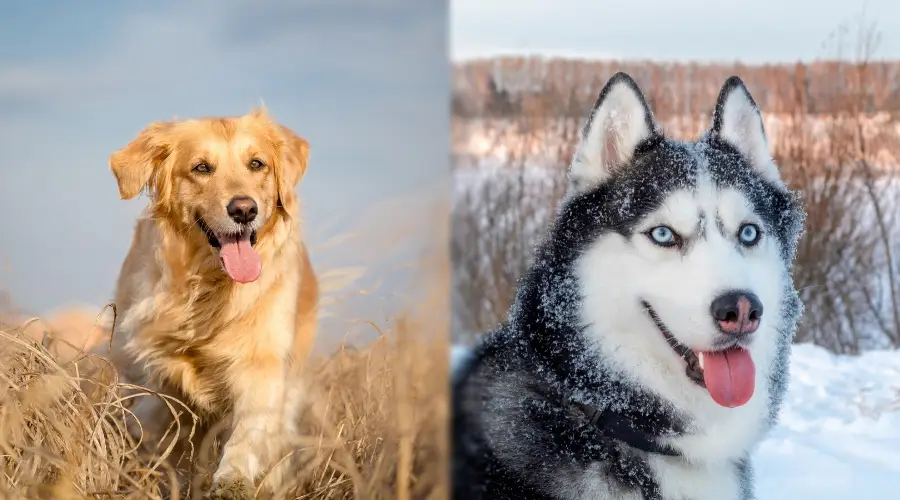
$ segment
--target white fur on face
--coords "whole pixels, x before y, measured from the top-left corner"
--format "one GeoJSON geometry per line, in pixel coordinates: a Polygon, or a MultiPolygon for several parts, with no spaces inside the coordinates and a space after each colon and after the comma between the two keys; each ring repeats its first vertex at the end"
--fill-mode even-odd
{"type": "Polygon", "coordinates": [[[685,239],[685,250],[658,247],[642,234],[636,234],[629,240],[617,234],[608,234],[597,241],[580,259],[577,271],[584,301],[581,320],[588,326],[586,335],[612,367],[672,403],[692,418],[698,432],[676,439],[673,444],[681,448],[688,460],[707,461],[729,460],[740,456],[757,441],[767,410],[769,368],[774,360],[781,309],[784,266],[778,254],[777,242],[765,234],[766,229],[752,210],[749,201],[736,189],[718,190],[707,181],[701,181],[697,190],[672,192],[658,210],[648,216],[637,229],[641,231],[660,225],[668,225],[685,239]],[[674,336],[682,343],[695,350],[708,350],[718,333],[710,312],[711,302],[722,293],[736,288],[756,293],[765,309],[749,351],[757,367],[756,391],[750,401],[743,406],[731,409],[718,406],[703,388],[697,386],[685,376],[685,364],[672,349],[642,306],[641,300],[648,301],[674,336]],[[738,228],[745,222],[758,223],[764,232],[763,240],[755,248],[740,248],[737,241],[738,228]]]}
{"type": "Polygon", "coordinates": [[[753,168],[767,180],[777,183],[781,182],[780,174],[770,154],[767,139],[764,132],[764,127],[759,110],[752,102],[746,89],[742,86],[737,86],[729,93],[722,109],[722,123],[719,136],[738,150],[747,160],[753,168]]]}
{"type": "Polygon", "coordinates": [[[617,168],[630,162],[635,150],[640,143],[650,137],[652,124],[648,124],[646,119],[647,109],[642,103],[639,95],[626,83],[620,83],[611,88],[601,105],[593,112],[583,137],[576,151],[569,173],[570,179],[569,194],[581,193],[608,179],[617,168]]]}

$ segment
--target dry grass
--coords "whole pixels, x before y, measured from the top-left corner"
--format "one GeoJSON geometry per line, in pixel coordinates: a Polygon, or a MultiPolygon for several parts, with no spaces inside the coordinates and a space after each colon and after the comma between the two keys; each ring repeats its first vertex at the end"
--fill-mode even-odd
{"type": "MultiPolygon", "coordinates": [[[[429,331],[415,318],[427,318],[431,330],[447,316],[438,297],[418,311],[393,320],[388,331],[381,331],[375,323],[367,324],[380,333],[376,341],[358,349],[346,345],[331,355],[313,359],[309,365],[311,402],[303,418],[304,438],[295,446],[290,484],[279,489],[277,498],[327,499],[438,499],[447,498],[447,445],[445,435],[447,416],[447,331],[429,331]]],[[[174,482],[174,472],[158,457],[144,456],[126,432],[123,420],[130,402],[121,396],[127,388],[115,381],[92,402],[78,384],[81,377],[71,356],[57,357],[53,345],[35,334],[34,321],[16,325],[0,324],[0,448],[3,456],[0,498],[161,498],[161,489],[174,482]]],[[[214,445],[202,445],[195,456],[208,457],[214,445]]],[[[173,491],[173,498],[187,498],[186,492],[173,491]]],[[[172,410],[184,410],[177,401],[171,401],[172,410]]],[[[154,397],[145,393],[134,397],[154,397]]],[[[182,436],[192,429],[181,429],[182,436]]]]}

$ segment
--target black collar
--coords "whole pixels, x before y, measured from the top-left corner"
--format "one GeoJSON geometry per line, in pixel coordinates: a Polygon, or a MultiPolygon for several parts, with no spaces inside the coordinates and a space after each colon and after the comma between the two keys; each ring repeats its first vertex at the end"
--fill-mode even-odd
{"type": "Polygon", "coordinates": [[[624,443],[631,447],[644,452],[673,457],[682,456],[679,451],[668,445],[658,443],[656,437],[633,428],[624,416],[613,411],[607,410],[600,410],[589,405],[572,400],[568,394],[564,394],[560,397],[553,397],[552,394],[559,393],[546,385],[544,390],[537,391],[545,396],[555,400],[575,416],[584,419],[601,433],[606,436],[624,443]]]}

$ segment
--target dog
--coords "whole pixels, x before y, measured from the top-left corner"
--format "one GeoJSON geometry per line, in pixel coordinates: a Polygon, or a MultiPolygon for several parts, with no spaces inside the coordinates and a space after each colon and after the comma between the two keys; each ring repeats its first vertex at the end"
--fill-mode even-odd
{"type": "Polygon", "coordinates": [[[803,308],[791,276],[791,266],[806,215],[798,194],[788,189],[769,152],[760,111],[741,79],[735,76],[726,81],[715,104],[711,127],[696,141],[684,142],[665,137],[635,80],[619,72],[603,87],[588,118],[569,169],[567,191],[547,235],[536,248],[533,264],[520,282],[507,319],[466,355],[456,354],[452,395],[453,497],[461,499],[567,499],[746,500],[754,498],[750,454],[776,420],[788,378],[790,345],[803,308]]]}
{"type": "MultiPolygon", "coordinates": [[[[252,494],[255,480],[284,456],[286,445],[297,431],[300,397],[295,393],[300,365],[308,355],[316,333],[318,286],[300,230],[300,213],[295,188],[307,170],[310,144],[285,126],[277,124],[262,107],[240,117],[210,118],[150,123],[126,146],[110,155],[109,164],[122,199],[131,199],[146,191],[151,201],[137,222],[131,246],[121,268],[114,296],[118,312],[109,356],[123,380],[183,400],[205,425],[230,416],[229,436],[222,446],[221,460],[212,477],[211,498],[236,498],[252,494]]],[[[164,397],[139,397],[132,409],[141,426],[130,425],[130,431],[155,444],[173,421],[164,397]]]]}

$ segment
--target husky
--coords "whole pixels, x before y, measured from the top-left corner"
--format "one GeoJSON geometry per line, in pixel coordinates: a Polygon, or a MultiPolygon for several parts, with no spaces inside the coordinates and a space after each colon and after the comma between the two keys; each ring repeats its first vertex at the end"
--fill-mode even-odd
{"type": "Polygon", "coordinates": [[[569,185],[547,236],[536,248],[533,264],[520,282],[506,321],[464,356],[456,356],[453,386],[453,497],[462,500],[495,499],[753,500],[754,496],[751,453],[775,422],[787,385],[790,347],[803,307],[793,283],[791,265],[806,216],[798,193],[789,190],[770,154],[760,111],[739,76],[727,79],[715,104],[710,128],[697,141],[685,142],[664,136],[634,79],[619,72],[602,89],[590,114],[568,172],[569,185]]]}

